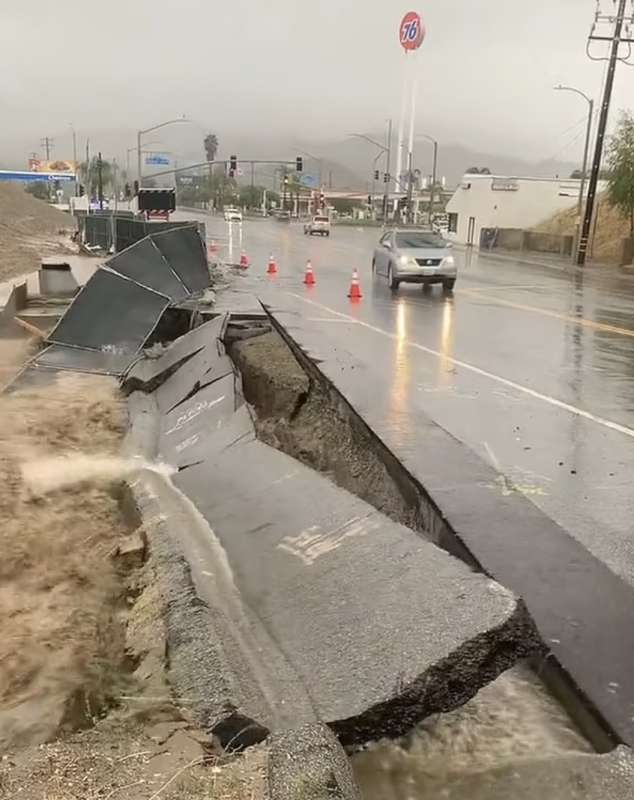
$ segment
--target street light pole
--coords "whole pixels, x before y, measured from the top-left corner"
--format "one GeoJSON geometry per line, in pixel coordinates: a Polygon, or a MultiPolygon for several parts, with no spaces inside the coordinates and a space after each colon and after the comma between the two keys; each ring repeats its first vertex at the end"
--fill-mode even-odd
{"type": "Polygon", "coordinates": [[[385,189],[384,193],[383,212],[383,220],[384,224],[387,222],[389,205],[389,180],[391,165],[392,126],[393,124],[391,117],[388,121],[386,156],[386,176],[384,176],[384,185],[385,189]]]}
{"type": "Polygon", "coordinates": [[[75,196],[79,195],[78,177],[77,162],[77,143],[76,132],[72,123],[69,123],[72,133],[73,157],[74,166],[75,182],[75,196]]]}
{"type": "Polygon", "coordinates": [[[155,130],[174,124],[191,121],[184,116],[178,118],[169,120],[154,126],[152,126],[146,129],[142,129],[137,132],[137,171],[139,184],[140,188],[142,184],[142,161],[141,138],[144,135],[155,130]]]}
{"type": "Polygon", "coordinates": [[[586,181],[588,160],[591,138],[594,113],[594,100],[581,91],[573,87],[561,85],[554,87],[555,90],[572,92],[584,98],[588,105],[589,109],[586,133],[579,195],[578,202],[577,246],[579,246],[579,233],[583,216],[583,204],[586,181]]]}
{"type": "Polygon", "coordinates": [[[432,177],[432,181],[429,210],[430,224],[432,223],[435,201],[434,195],[437,181],[437,175],[438,155],[439,145],[437,139],[425,134],[421,134],[420,138],[425,139],[433,144],[433,154],[432,177]]]}
{"type": "MultiPolygon", "coordinates": [[[[379,148],[381,152],[379,155],[385,152],[387,163],[387,173],[389,176],[390,166],[392,130],[392,121],[391,118],[388,122],[388,141],[386,146],[364,134],[354,133],[347,134],[348,136],[362,139],[370,143],[379,148]]],[[[389,188],[389,184],[386,184],[386,189],[384,199],[384,220],[386,220],[389,188]]]]}

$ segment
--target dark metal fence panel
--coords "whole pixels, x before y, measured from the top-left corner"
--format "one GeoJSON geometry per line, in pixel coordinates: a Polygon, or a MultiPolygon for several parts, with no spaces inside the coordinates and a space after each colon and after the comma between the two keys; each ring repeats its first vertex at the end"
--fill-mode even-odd
{"type": "Polygon", "coordinates": [[[108,251],[112,245],[112,227],[111,216],[108,214],[90,214],[85,219],[85,240],[88,245],[101,247],[104,251],[108,251]]]}

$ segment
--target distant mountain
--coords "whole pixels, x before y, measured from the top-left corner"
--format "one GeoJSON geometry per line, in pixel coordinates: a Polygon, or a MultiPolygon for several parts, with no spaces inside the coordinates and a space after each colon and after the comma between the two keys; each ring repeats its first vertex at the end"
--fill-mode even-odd
{"type": "MultiPolygon", "coordinates": [[[[219,140],[218,159],[227,159],[234,153],[241,160],[283,161],[293,165],[297,155],[303,155],[305,173],[321,178],[324,186],[342,190],[368,191],[372,185],[374,169],[385,172],[385,158],[380,149],[361,139],[352,137],[321,141],[305,141],[294,136],[276,137],[255,129],[231,132],[219,126],[213,129],[219,140]]],[[[444,176],[449,186],[456,185],[468,167],[488,167],[493,174],[528,177],[568,177],[578,164],[560,161],[532,162],[516,156],[478,152],[461,143],[441,143],[439,149],[438,177],[444,176]]],[[[179,167],[204,161],[203,132],[198,126],[183,124],[160,131],[160,142],[149,145],[154,138],[152,134],[147,135],[148,148],[171,152],[179,167]]],[[[83,157],[85,136],[90,136],[92,154],[101,149],[105,158],[116,157],[123,168],[129,162],[131,174],[135,172],[136,154],[125,152],[136,144],[136,133],[132,130],[119,129],[107,131],[88,131],[79,136],[79,153],[83,157]]],[[[6,142],[2,144],[1,160],[5,168],[25,168],[28,156],[24,142],[6,142]]],[[[432,168],[432,144],[417,140],[414,156],[414,167],[420,169],[423,175],[430,175],[432,168]]],[[[273,187],[278,181],[275,163],[255,166],[254,181],[273,187]]],[[[56,139],[56,156],[70,158],[68,134],[61,132],[56,139]]],[[[250,166],[243,165],[245,182],[251,179],[250,166]]],[[[369,135],[378,142],[384,140],[381,134],[369,135]]],[[[396,155],[393,151],[391,169],[395,171],[396,155]]],[[[382,183],[375,187],[379,192],[382,183]]]]}

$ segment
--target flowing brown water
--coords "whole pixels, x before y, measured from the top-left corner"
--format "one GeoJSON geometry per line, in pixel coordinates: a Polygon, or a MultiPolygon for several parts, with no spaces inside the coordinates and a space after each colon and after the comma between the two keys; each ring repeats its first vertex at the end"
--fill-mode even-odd
{"type": "Polygon", "coordinates": [[[468,800],[487,796],[485,788],[489,774],[507,768],[528,767],[541,760],[565,755],[591,753],[591,747],[575,729],[570,719],[527,668],[518,667],[508,672],[483,690],[462,708],[447,714],[438,715],[424,722],[408,736],[397,742],[378,742],[352,757],[353,770],[361,787],[364,800],[435,800],[440,797],[455,800],[468,800]]]}

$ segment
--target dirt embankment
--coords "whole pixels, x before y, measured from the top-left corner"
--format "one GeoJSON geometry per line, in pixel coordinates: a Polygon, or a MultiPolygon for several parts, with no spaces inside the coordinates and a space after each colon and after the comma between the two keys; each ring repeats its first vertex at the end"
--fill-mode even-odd
{"type": "Polygon", "coordinates": [[[62,252],[75,252],[69,241],[69,232],[75,228],[73,218],[25,192],[21,185],[2,184],[0,186],[0,281],[37,269],[42,257],[62,252]]]}
{"type": "MultiPolygon", "coordinates": [[[[621,263],[623,239],[629,237],[629,223],[618,210],[609,204],[604,196],[600,196],[598,204],[596,230],[591,250],[593,259],[600,263],[613,264],[621,263]]],[[[536,226],[535,230],[546,233],[561,235],[574,235],[576,231],[577,206],[560,212],[536,226]]]]}

